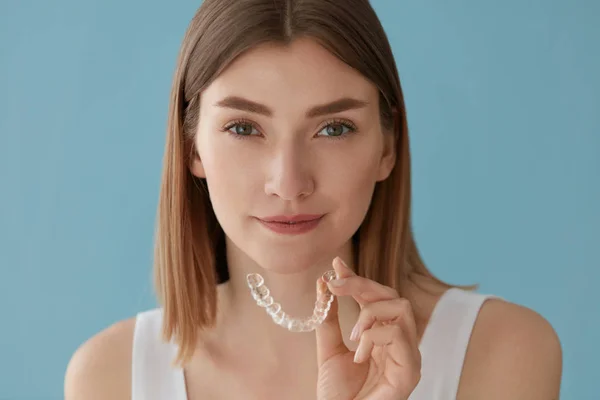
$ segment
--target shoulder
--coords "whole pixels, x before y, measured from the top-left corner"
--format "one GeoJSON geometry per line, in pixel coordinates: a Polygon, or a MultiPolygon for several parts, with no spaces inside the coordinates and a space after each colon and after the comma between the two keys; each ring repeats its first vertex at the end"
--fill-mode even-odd
{"type": "Polygon", "coordinates": [[[476,399],[481,398],[492,399],[558,399],[562,370],[562,352],[560,340],[550,323],[538,313],[526,307],[498,299],[489,299],[483,304],[474,327],[466,356],[459,391],[459,399],[476,399]]]}
{"type": "Polygon", "coordinates": [[[106,399],[129,399],[131,391],[131,365],[133,341],[136,319],[131,318],[116,323],[93,336],[81,345],[72,356],[66,370],[64,386],[66,400],[77,399],[85,400],[106,399]]]}

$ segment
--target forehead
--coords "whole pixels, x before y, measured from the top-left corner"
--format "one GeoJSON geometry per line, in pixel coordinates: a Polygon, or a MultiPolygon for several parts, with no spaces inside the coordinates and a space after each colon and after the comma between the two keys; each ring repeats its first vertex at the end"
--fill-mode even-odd
{"type": "Polygon", "coordinates": [[[299,39],[286,46],[271,44],[263,44],[248,51],[235,60],[206,88],[201,97],[201,104],[210,106],[224,97],[234,95],[252,98],[252,100],[268,105],[276,111],[289,106],[303,110],[317,103],[321,103],[343,97],[351,97],[369,102],[371,106],[377,106],[378,90],[374,85],[357,71],[340,60],[316,42],[309,39],[299,39]]]}

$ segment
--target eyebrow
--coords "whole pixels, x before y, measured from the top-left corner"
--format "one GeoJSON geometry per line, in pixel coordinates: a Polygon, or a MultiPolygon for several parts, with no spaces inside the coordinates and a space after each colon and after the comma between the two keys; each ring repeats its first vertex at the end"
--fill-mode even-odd
{"type": "MultiPolygon", "coordinates": [[[[332,102],[315,106],[309,109],[306,113],[306,118],[312,118],[341,112],[354,109],[358,109],[366,107],[369,103],[365,101],[347,97],[343,97],[332,102]]],[[[272,109],[265,105],[237,96],[229,96],[214,104],[214,106],[250,112],[263,115],[268,117],[272,117],[274,113],[272,109]]]]}

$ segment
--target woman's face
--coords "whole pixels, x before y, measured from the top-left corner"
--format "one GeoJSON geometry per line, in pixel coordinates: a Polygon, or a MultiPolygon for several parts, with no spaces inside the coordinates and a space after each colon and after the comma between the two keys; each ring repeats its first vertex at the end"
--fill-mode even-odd
{"type": "Polygon", "coordinates": [[[384,134],[380,126],[378,89],[359,73],[342,62],[314,41],[302,38],[285,47],[262,45],[240,56],[201,94],[200,117],[195,143],[199,157],[194,159],[190,168],[193,174],[206,180],[215,214],[227,237],[227,245],[264,268],[284,272],[295,272],[333,258],[347,245],[367,213],[376,182],[387,178],[393,168],[395,156],[391,134],[384,134]],[[309,219],[323,216],[316,222],[293,225],[267,224],[261,221],[276,216],[293,216],[310,214],[309,219]]]}

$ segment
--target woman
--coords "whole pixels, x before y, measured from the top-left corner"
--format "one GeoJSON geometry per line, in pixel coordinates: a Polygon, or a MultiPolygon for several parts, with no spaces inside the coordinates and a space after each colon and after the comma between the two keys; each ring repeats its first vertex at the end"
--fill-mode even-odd
{"type": "Polygon", "coordinates": [[[159,208],[155,264],[156,285],[161,307],[117,323],[91,338],[75,353],[66,372],[66,399],[344,399],[558,399],[561,373],[561,348],[553,329],[540,315],[523,307],[441,282],[426,269],[417,251],[410,224],[410,161],[407,122],[401,86],[392,52],[379,20],[367,0],[205,0],[193,19],[184,38],[173,83],[159,208]],[[275,321],[256,302],[247,286],[247,275],[259,273],[272,296],[290,318],[309,316],[316,298],[329,290],[334,296],[328,313],[307,332],[294,332],[289,322],[275,321]],[[319,278],[333,267],[337,279],[327,282],[319,278]]]}

